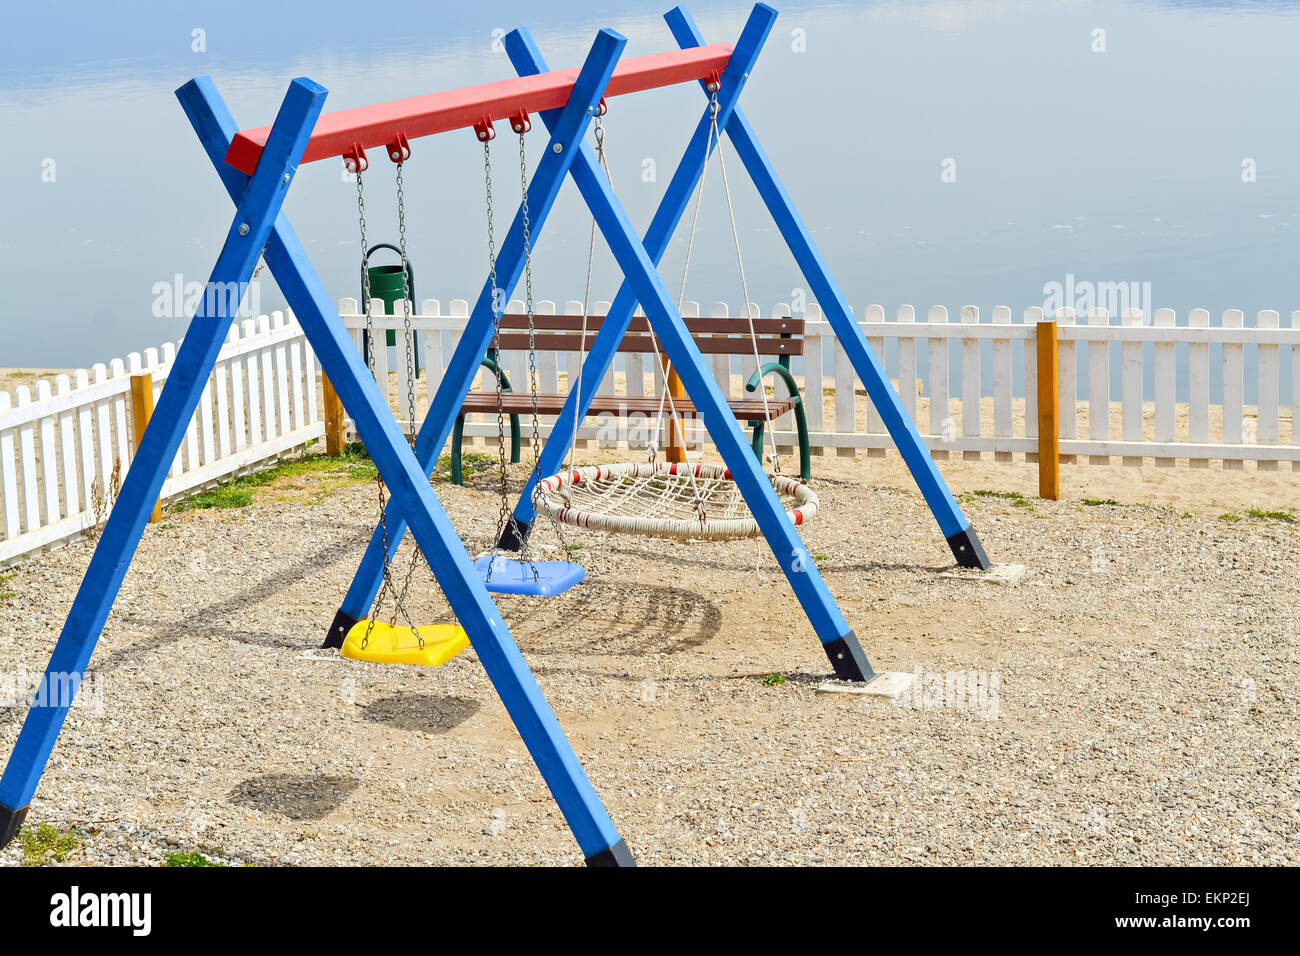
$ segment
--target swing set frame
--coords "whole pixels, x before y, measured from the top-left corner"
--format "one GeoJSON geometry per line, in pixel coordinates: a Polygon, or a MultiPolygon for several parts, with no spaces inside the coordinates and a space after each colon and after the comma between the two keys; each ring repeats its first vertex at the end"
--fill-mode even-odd
{"type": "MultiPolygon", "coordinates": [[[[585,139],[587,128],[607,97],[695,80],[718,102],[718,125],[729,137],[909,467],[960,565],[988,568],[983,549],[945,484],[737,103],[777,15],[762,3],[754,7],[735,47],[707,46],[684,8],[665,15],[681,50],[618,62],[627,40],[612,30],[600,30],[581,69],[550,73],[528,32],[516,29],[504,42],[520,78],[322,116],[327,90],[305,77],[292,80],[272,127],[241,132],[209,77],[197,77],[177,90],[178,99],[236,209],[208,283],[246,287],[263,256],[390,492],[389,543],[394,553],[408,525],[590,865],[634,865],[632,856],[603,806],[427,479],[493,335],[493,302],[486,282],[412,450],[281,208],[299,165],[343,155],[365,168],[365,149],[383,146],[393,159],[409,156],[410,140],[437,132],[473,128],[481,141],[499,120],[527,131],[532,113],[539,114],[550,136],[527,190],[533,237],[541,231],[564,179],[571,174],[625,278],[585,360],[580,393],[573,391],[541,454],[541,476],[562,467],[575,415],[584,414],[640,303],[841,679],[866,681],[875,674],[721,396],[656,268],[703,170],[711,116],[707,105],[643,241],[638,237],[585,139]]],[[[195,313],[46,668],[47,687],[76,686],[84,674],[166,476],[227,334],[235,306],[226,296],[208,296],[195,313]]],[[[30,708],[0,780],[0,846],[12,839],[22,823],[72,702],[70,695],[42,695],[30,708]]],[[[349,626],[365,617],[383,576],[383,538],[378,528],[325,642],[337,647],[349,626]]],[[[525,250],[521,207],[497,256],[497,285],[508,297],[523,271],[525,250]]],[[[534,519],[531,494],[536,472],[513,513],[526,530],[534,519]]]]}

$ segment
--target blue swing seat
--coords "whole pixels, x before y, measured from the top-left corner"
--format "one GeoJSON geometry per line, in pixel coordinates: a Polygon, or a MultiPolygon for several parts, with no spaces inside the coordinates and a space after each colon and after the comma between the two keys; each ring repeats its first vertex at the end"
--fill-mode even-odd
{"type": "Polygon", "coordinates": [[[486,554],[475,560],[474,567],[489,592],[541,596],[551,596],[561,594],[585,579],[586,571],[579,563],[568,561],[542,561],[528,562],[507,558],[499,554],[486,554]]]}

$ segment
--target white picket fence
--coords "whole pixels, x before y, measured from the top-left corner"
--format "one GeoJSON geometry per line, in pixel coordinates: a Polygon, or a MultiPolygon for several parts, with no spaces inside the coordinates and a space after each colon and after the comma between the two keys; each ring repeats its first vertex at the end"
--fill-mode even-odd
{"type": "MultiPolygon", "coordinates": [[[[112,496],[115,469],[123,478],[135,452],[130,384],[132,375],[151,374],[156,397],[170,373],[178,342],[67,375],[17,388],[13,397],[0,391],[0,567],[33,551],[68,540],[101,522],[112,496]]],[[[318,411],[316,358],[292,314],[277,313],[233,325],[161,493],[164,500],[177,497],[292,451],[323,435],[325,427],[318,411]]]]}
{"type": "MultiPolygon", "coordinates": [[[[1147,458],[1164,467],[1183,459],[1200,468],[1215,460],[1232,469],[1254,460],[1260,470],[1276,470],[1280,462],[1300,463],[1300,434],[1294,425],[1294,404],[1300,394],[1300,312],[1293,313],[1290,328],[1281,328],[1277,311],[1258,312],[1254,327],[1246,327],[1242,311],[1228,310],[1214,327],[1206,310],[1191,310],[1186,325],[1178,325],[1173,310],[1157,309],[1149,322],[1138,310],[1127,310],[1116,325],[1106,310],[1094,310],[1080,323],[1069,308],[1058,313],[1060,433],[1062,460],[1139,465],[1147,458]],[[1211,402],[1211,357],[1221,364],[1222,400],[1211,402]],[[1119,400],[1113,402],[1111,353],[1120,350],[1119,400]],[[1246,380],[1255,379],[1258,396],[1254,406],[1244,405],[1246,380]],[[1282,383],[1290,376],[1293,406],[1281,406],[1282,383]],[[1144,343],[1152,343],[1152,368],[1144,369],[1144,343]],[[1180,343],[1187,345],[1183,372],[1175,355],[1180,343]],[[1254,369],[1245,368],[1246,346],[1253,346],[1254,369]],[[1154,394],[1144,398],[1144,376],[1154,381],[1154,394]],[[1087,401],[1077,398],[1084,380],[1088,386],[1087,401]],[[1188,400],[1175,401],[1181,387],[1188,400]]],[[[860,325],[877,356],[896,353],[894,381],[905,407],[934,456],[1009,461],[1022,454],[1035,461],[1038,449],[1036,327],[1044,312],[1035,306],[1015,315],[1009,307],[993,308],[990,322],[981,322],[977,307],[963,307],[953,322],[947,309],[938,305],[919,315],[912,306],[902,306],[889,322],[881,306],[866,308],[860,325]],[[929,369],[923,390],[917,362],[927,354],[929,369]],[[950,375],[950,355],[958,354],[960,374],[950,375]],[[1019,364],[1023,388],[1014,390],[1014,364],[1019,364]],[[991,342],[991,362],[981,353],[984,340],[991,342]]],[[[814,454],[883,456],[893,444],[818,306],[808,305],[801,380],[814,454]]],[[[453,300],[444,316],[437,300],[426,299],[411,322],[421,333],[425,375],[417,382],[407,364],[401,312],[371,317],[376,329],[396,329],[399,345],[391,378],[387,350],[376,350],[376,378],[388,383],[390,403],[403,418],[408,387],[435,389],[469,313],[466,300],[453,300]]],[[[600,391],[611,394],[658,394],[662,384],[651,355],[624,354],[630,375],[607,373],[600,391]]],[[[738,399],[755,360],[744,356],[741,376],[731,374],[728,356],[705,356],[723,393],[738,399]]],[[[560,392],[560,367],[574,369],[578,354],[538,353],[539,389],[560,392]]],[[[517,392],[527,387],[526,353],[506,352],[502,361],[517,392]]],[[[358,342],[364,323],[355,299],[342,299],[340,314],[358,342]]],[[[470,416],[465,435],[495,438],[498,427],[493,417],[470,416]]],[[[795,442],[789,414],[777,424],[778,443],[786,448],[795,442]]],[[[754,316],[791,315],[786,303],[765,312],[750,304],[754,316]]],[[[595,440],[598,426],[589,418],[579,437],[595,440]]],[[[556,314],[554,301],[538,302],[538,314],[556,314]]],[[[563,314],[582,314],[581,302],[568,301],[563,314]]],[[[717,302],[709,314],[726,318],[729,307],[717,302]]],[[[686,315],[700,315],[698,303],[685,303],[686,315]]],[[[422,419],[428,402],[420,395],[416,416],[422,419]]],[[[514,300],[506,311],[521,312],[524,304],[514,300]]],[[[592,311],[603,315],[609,303],[599,302],[592,311]]],[[[550,419],[543,418],[541,432],[548,435],[550,419]]]]}
{"type": "MultiPolygon", "coordinates": [[[[1192,310],[1180,326],[1173,311],[1159,308],[1149,320],[1131,309],[1117,323],[1102,309],[1079,322],[1067,308],[1057,315],[1061,454],[1068,461],[1209,465],[1240,469],[1250,460],[1262,471],[1300,462],[1300,435],[1293,412],[1300,393],[1300,311],[1284,329],[1277,311],[1261,311],[1249,327],[1242,312],[1229,309],[1215,326],[1206,310],[1192,310]],[[1211,401],[1211,363],[1218,363],[1221,397],[1211,401]],[[1245,404],[1246,381],[1255,381],[1257,401],[1245,404]],[[1119,353],[1119,383],[1111,383],[1113,350],[1119,353]],[[1292,405],[1281,404],[1288,378],[1292,405]],[[1088,399],[1077,398],[1086,382],[1088,399]]],[[[0,395],[0,565],[79,534],[98,523],[112,494],[114,470],[124,476],[134,451],[129,377],[148,372],[158,392],[172,369],[176,345],[166,345],[0,395]]],[[[1036,329],[1043,310],[996,308],[984,323],[975,307],[963,307],[954,321],[942,306],[920,315],[905,305],[888,322],[883,308],[866,308],[860,326],[878,356],[889,354],[900,399],[936,458],[1035,459],[1038,451],[1036,329]],[[928,356],[928,374],[920,373],[920,355],[928,356]]],[[[325,434],[317,396],[317,362],[292,314],[276,313],[233,326],[163,489],[163,499],[178,497],[292,451],[325,434]]],[[[819,308],[808,305],[801,381],[814,454],[884,456],[892,443],[819,308]]],[[[389,350],[376,349],[376,374],[400,420],[405,418],[408,389],[417,395],[417,419],[422,419],[468,317],[467,302],[453,299],[445,316],[432,299],[423,301],[411,327],[421,333],[420,377],[408,366],[401,314],[373,316],[376,330],[397,330],[396,368],[389,370],[389,350]]],[[[660,395],[662,380],[651,354],[620,353],[626,369],[608,372],[599,389],[605,394],[660,395]]],[[[538,353],[539,387],[546,392],[564,391],[578,354],[538,353]]],[[[736,399],[755,364],[751,355],[739,358],[741,375],[732,373],[730,356],[707,356],[720,388],[736,399]]],[[[527,356],[513,350],[502,361],[517,391],[528,387],[527,356]]],[[[339,311],[358,344],[365,323],[354,299],[343,299],[339,311]]],[[[465,435],[495,440],[497,425],[493,416],[472,416],[465,435]]],[[[778,444],[788,449],[795,439],[789,415],[776,424],[778,444]]],[[[579,435],[588,442],[610,436],[589,418],[579,435]]],[[[790,315],[788,304],[763,312],[751,303],[752,315],[790,315]]],[[[544,300],[536,311],[554,315],[557,304],[544,300]]],[[[709,315],[726,318],[729,307],[718,302],[709,315]]],[[[581,302],[568,301],[564,314],[581,314],[581,302]]],[[[699,304],[686,303],[687,315],[700,315],[699,304]]],[[[549,435],[551,418],[541,418],[541,434],[549,435]]],[[[601,315],[609,303],[597,302],[592,311],[601,315]]]]}

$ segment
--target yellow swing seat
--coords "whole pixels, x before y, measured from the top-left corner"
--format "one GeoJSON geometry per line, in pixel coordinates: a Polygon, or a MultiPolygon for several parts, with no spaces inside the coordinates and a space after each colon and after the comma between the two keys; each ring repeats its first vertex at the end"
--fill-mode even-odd
{"type": "Polygon", "coordinates": [[[341,650],[341,657],[377,663],[439,666],[448,662],[468,646],[470,642],[464,629],[457,625],[448,624],[409,626],[361,620],[349,630],[341,650]],[[369,641],[365,640],[369,629],[369,641]]]}

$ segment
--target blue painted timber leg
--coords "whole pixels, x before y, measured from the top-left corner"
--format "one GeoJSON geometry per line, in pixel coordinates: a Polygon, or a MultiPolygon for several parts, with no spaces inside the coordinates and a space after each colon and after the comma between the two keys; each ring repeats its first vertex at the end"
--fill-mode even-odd
{"type": "Polygon", "coordinates": [[[163,484],[214,365],[239,302],[217,291],[237,287],[243,293],[278,215],[289,184],[325,100],[326,90],[307,79],[292,82],[279,112],[256,173],[236,197],[238,209],[208,282],[208,291],[184,337],[171,372],[109,516],[45,672],[43,687],[28,713],[0,781],[0,834],[6,843],[18,829],[72,703],[71,696],[86,669],[163,484]]]}
{"type": "MultiPolygon", "coordinates": [[[[471,565],[470,559],[432,489],[422,465],[417,460],[339,318],[335,308],[286,218],[280,215],[265,251],[266,261],[349,414],[390,491],[392,514],[404,516],[451,606],[570,827],[589,865],[632,865],[632,858],[600,801],[493,602],[471,565]]],[[[245,177],[223,162],[227,145],[238,128],[206,77],[181,89],[181,101],[232,199],[241,193],[245,177]]],[[[600,31],[579,81],[597,104],[626,40],[612,31],[600,31]]]]}
{"type": "MultiPolygon", "coordinates": [[[[574,163],[573,176],[612,253],[654,329],[661,347],[666,351],[696,409],[744,497],[772,551],[822,643],[838,677],[859,682],[875,676],[855,634],[849,628],[759,463],[755,461],[749,444],[696,347],[644,244],[639,240],[606,176],[595,173],[594,164],[574,163]]],[[[513,49],[508,38],[507,47],[516,63],[526,62],[530,69],[544,70],[540,55],[527,36],[517,33],[513,49]]]]}
{"type": "MultiPolygon", "coordinates": [[[[491,279],[485,282],[458,345],[439,384],[417,438],[416,454],[427,475],[432,472],[493,336],[494,317],[491,279]]],[[[530,232],[534,245],[569,169],[577,157],[587,129],[605,87],[592,54],[581,69],[570,99],[551,128],[551,137],[528,187],[530,232]]],[[[382,531],[377,527],[341,606],[325,638],[325,647],[340,647],[350,626],[368,614],[381,582],[384,559],[382,531]]],[[[521,276],[524,266],[522,204],[497,257],[497,288],[506,300],[521,276]]],[[[388,524],[390,558],[402,541],[404,525],[399,516],[390,516],[388,524]]]]}
{"type": "MultiPolygon", "coordinates": [[[[562,469],[574,431],[574,418],[584,419],[625,334],[637,305],[637,294],[630,280],[623,281],[584,360],[581,394],[571,390],[540,456],[537,475],[531,475],[514,511],[517,528],[529,529],[536,514],[531,501],[538,474],[544,478],[562,469]]],[[[706,162],[706,144],[711,151],[717,143],[710,144],[711,114],[706,108],[668,185],[644,238],[644,244],[652,263],[658,264],[690,203],[706,162]]],[[[732,112],[776,19],[776,12],[764,4],[757,4],[746,22],[720,81],[718,95],[720,129],[732,112]]],[[[507,36],[506,49],[520,75],[533,75],[545,70],[545,62],[526,30],[507,36]]],[[[573,163],[572,176],[589,189],[604,176],[589,146],[584,145],[583,154],[573,163]]],[[[518,548],[518,543],[503,536],[501,547],[518,548]]],[[[554,119],[544,112],[542,121],[553,124],[554,119]]]]}
{"type": "MultiPolygon", "coordinates": [[[[847,302],[742,111],[736,108],[728,118],[724,128],[817,299],[946,538],[959,565],[987,570],[991,565],[980,542],[957,503],[901,403],[884,370],[854,318],[847,302]]],[[[665,18],[677,42],[683,48],[701,46],[704,39],[687,11],[680,6],[670,11],[665,18]]]]}

